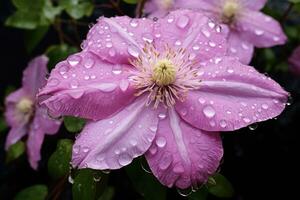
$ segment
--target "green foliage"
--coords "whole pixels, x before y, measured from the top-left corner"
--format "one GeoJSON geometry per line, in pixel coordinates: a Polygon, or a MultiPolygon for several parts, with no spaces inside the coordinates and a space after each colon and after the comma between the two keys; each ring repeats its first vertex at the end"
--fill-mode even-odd
{"type": "Polygon", "coordinates": [[[34,49],[40,42],[44,37],[47,32],[48,32],[49,28],[49,26],[40,26],[33,30],[26,30],[24,38],[25,45],[26,49],[28,52],[32,52],[34,49]]]}
{"type": "Polygon", "coordinates": [[[143,166],[146,165],[145,161],[140,158],[138,158],[133,161],[130,165],[126,167],[126,171],[131,180],[133,185],[138,193],[143,196],[144,200],[154,200],[152,199],[158,200],[162,200],[166,199],[166,188],[158,182],[156,178],[152,175],[154,174],[149,174],[142,169],[141,162],[143,163],[143,166]]]}
{"type": "Polygon", "coordinates": [[[0,117],[0,133],[5,132],[3,131],[7,130],[7,125],[4,118],[1,116],[0,117]]]}
{"type": "Polygon", "coordinates": [[[105,191],[105,187],[107,183],[108,175],[103,173],[100,171],[98,171],[90,169],[82,169],[77,172],[77,174],[74,179],[74,183],[72,188],[73,200],[95,200],[99,198],[103,193],[105,191]]]}
{"type": "Polygon", "coordinates": [[[48,192],[48,190],[47,186],[43,185],[35,185],[24,189],[17,194],[14,199],[15,200],[45,200],[48,192]]]}
{"type": "Polygon", "coordinates": [[[115,189],[112,187],[107,187],[104,191],[103,193],[98,200],[112,200],[114,196],[115,193],[115,189]]]}
{"type": "Polygon", "coordinates": [[[48,161],[48,171],[50,175],[53,179],[57,179],[65,175],[69,172],[71,158],[72,148],[72,141],[68,139],[63,139],[58,142],[56,151],[51,155],[48,161]]]}
{"type": "Polygon", "coordinates": [[[66,128],[69,132],[76,133],[81,131],[85,124],[85,120],[80,118],[72,117],[67,117],[69,116],[65,117],[64,118],[64,124],[66,128]]]}
{"type": "Polygon", "coordinates": [[[32,0],[12,0],[12,2],[16,8],[16,12],[13,14],[7,19],[5,24],[12,27],[26,29],[34,29],[40,26],[46,26],[52,23],[57,15],[63,10],[59,7],[54,7],[51,2],[50,0],[41,0],[35,1],[33,4],[32,0]]]}
{"type": "Polygon", "coordinates": [[[289,2],[297,4],[300,3],[300,0],[288,0],[289,2]]]}
{"type": "Polygon", "coordinates": [[[131,4],[137,4],[138,2],[138,0],[122,0],[126,3],[131,4]]]}
{"type": "Polygon", "coordinates": [[[18,158],[22,155],[24,154],[25,150],[25,145],[23,141],[19,141],[17,142],[9,147],[9,148],[6,155],[6,162],[8,163],[18,158]]]}
{"type": "Polygon", "coordinates": [[[85,16],[90,16],[93,12],[94,8],[94,4],[91,1],[87,0],[60,0],[59,3],[60,6],[74,19],[79,19],[85,16]]]}
{"type": "Polygon", "coordinates": [[[213,181],[210,181],[207,185],[209,193],[213,194],[215,196],[222,198],[231,198],[234,194],[234,190],[232,185],[231,184],[223,175],[219,174],[215,174],[212,178],[213,181]]]}
{"type": "Polygon", "coordinates": [[[76,52],[77,50],[77,48],[70,46],[69,46],[66,44],[62,44],[60,45],[53,45],[49,47],[46,51],[46,55],[48,56],[49,60],[48,66],[51,68],[52,68],[60,61],[65,59],[71,54],[76,52]]]}

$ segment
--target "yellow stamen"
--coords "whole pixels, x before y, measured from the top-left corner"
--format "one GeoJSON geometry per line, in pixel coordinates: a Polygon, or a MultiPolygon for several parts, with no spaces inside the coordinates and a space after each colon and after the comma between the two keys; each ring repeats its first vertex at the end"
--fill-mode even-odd
{"type": "Polygon", "coordinates": [[[26,98],[22,98],[17,104],[16,107],[18,111],[24,114],[27,114],[32,112],[33,104],[33,103],[30,99],[26,98]]]}
{"type": "Polygon", "coordinates": [[[171,8],[172,7],[174,2],[172,1],[174,0],[160,0],[160,3],[163,8],[167,10],[171,8]]]}
{"type": "Polygon", "coordinates": [[[223,16],[227,18],[227,19],[231,19],[235,16],[239,9],[239,4],[235,1],[237,0],[227,0],[224,5],[223,8],[223,16]]]}
{"type": "Polygon", "coordinates": [[[152,78],[155,83],[160,86],[166,86],[173,83],[175,81],[176,75],[176,71],[173,64],[170,60],[166,59],[162,59],[157,62],[154,67],[153,72],[152,78]]]}

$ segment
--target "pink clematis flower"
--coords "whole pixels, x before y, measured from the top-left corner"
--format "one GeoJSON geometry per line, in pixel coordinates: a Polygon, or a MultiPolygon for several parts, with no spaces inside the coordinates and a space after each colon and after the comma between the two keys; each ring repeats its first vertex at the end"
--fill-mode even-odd
{"type": "Polygon", "coordinates": [[[100,169],[98,170],[118,169],[131,163],[133,159],[144,154],[152,171],[161,183],[169,187],[175,186],[181,188],[195,187],[199,184],[204,183],[217,169],[223,154],[222,143],[218,131],[231,131],[277,116],[284,109],[288,94],[277,83],[256,71],[251,67],[240,64],[235,58],[226,57],[226,40],[221,28],[201,13],[187,10],[178,10],[159,20],[141,19],[132,19],[128,17],[100,18],[95,26],[90,31],[84,44],[83,51],[71,56],[65,61],[59,63],[51,73],[48,83],[40,92],[40,96],[48,96],[42,103],[47,106],[53,115],[71,115],[90,119],[73,146],[72,162],[74,167],[100,169]]]}
{"type": "Polygon", "coordinates": [[[289,59],[290,66],[290,70],[296,75],[300,75],[300,46],[296,48],[289,59]]]}
{"type": "Polygon", "coordinates": [[[58,130],[61,122],[56,120],[50,119],[47,114],[47,109],[38,106],[36,102],[36,96],[38,89],[46,84],[47,64],[48,58],[44,56],[39,56],[31,61],[23,73],[23,86],[19,89],[8,96],[5,101],[6,110],[5,114],[6,120],[11,129],[6,140],[5,146],[6,150],[12,145],[18,141],[28,133],[27,144],[27,151],[30,164],[33,169],[37,169],[38,163],[41,157],[40,152],[41,147],[45,134],[55,134],[58,130]]]}
{"type": "Polygon", "coordinates": [[[222,23],[222,27],[228,32],[228,43],[229,41],[228,55],[239,57],[240,61],[245,64],[249,64],[253,56],[254,47],[263,48],[283,44],[286,42],[287,38],[278,22],[269,16],[266,15],[259,11],[266,4],[267,0],[150,0],[145,6],[145,12],[150,14],[150,16],[163,16],[169,11],[178,8],[198,9],[205,12],[209,16],[220,23],[222,23]]]}

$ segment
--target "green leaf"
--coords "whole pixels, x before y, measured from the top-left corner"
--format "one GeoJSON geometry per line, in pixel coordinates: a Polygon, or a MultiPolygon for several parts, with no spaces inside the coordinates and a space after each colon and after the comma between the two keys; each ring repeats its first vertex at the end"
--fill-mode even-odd
{"type": "Polygon", "coordinates": [[[61,44],[63,45],[53,45],[49,47],[46,51],[46,55],[48,56],[49,60],[48,66],[51,68],[52,68],[59,62],[67,58],[67,56],[71,54],[76,52],[77,50],[77,48],[69,46],[65,44],[61,44]]]}
{"type": "Polygon", "coordinates": [[[231,198],[234,194],[234,190],[232,185],[231,184],[223,175],[219,174],[215,174],[213,177],[214,180],[216,184],[207,184],[209,193],[210,193],[218,197],[223,198],[231,198]]]}
{"type": "Polygon", "coordinates": [[[17,28],[28,29],[34,29],[38,26],[40,22],[40,18],[38,14],[34,12],[31,12],[17,11],[6,20],[5,25],[17,28]]]}
{"type": "Polygon", "coordinates": [[[137,4],[138,2],[138,0],[122,0],[126,3],[131,4],[137,4]]]}
{"type": "Polygon", "coordinates": [[[74,183],[72,187],[73,200],[96,200],[104,192],[106,184],[107,184],[108,175],[104,174],[100,171],[98,171],[90,169],[80,169],[74,179],[74,183]]]}
{"type": "Polygon", "coordinates": [[[126,171],[131,180],[133,185],[137,191],[137,192],[141,194],[145,200],[154,200],[152,199],[158,200],[162,200],[166,199],[166,188],[159,183],[155,177],[151,174],[146,173],[146,172],[142,169],[141,164],[142,161],[144,166],[146,163],[143,159],[145,158],[141,158],[133,161],[130,165],[126,167],[126,171]]]}
{"type": "Polygon", "coordinates": [[[49,26],[40,26],[33,30],[29,30],[25,31],[25,37],[24,39],[26,48],[29,53],[33,51],[35,47],[39,44],[44,37],[47,32],[48,32],[49,28],[49,26]]]}
{"type": "Polygon", "coordinates": [[[288,0],[289,2],[297,4],[300,3],[300,0],[288,0]]]}
{"type": "Polygon", "coordinates": [[[25,145],[23,141],[19,141],[17,142],[9,147],[9,148],[6,155],[6,162],[8,163],[18,158],[23,154],[24,154],[25,150],[25,145]]]}
{"type": "Polygon", "coordinates": [[[98,200],[112,200],[114,196],[115,193],[115,189],[112,187],[107,187],[104,191],[103,193],[98,200]]]}
{"type": "Polygon", "coordinates": [[[4,131],[8,129],[6,128],[8,128],[5,120],[4,117],[1,116],[0,119],[0,133],[4,132],[4,131]]]}
{"type": "Polygon", "coordinates": [[[94,9],[94,5],[90,2],[84,2],[74,6],[70,6],[66,8],[67,13],[73,18],[75,19],[79,19],[85,16],[90,16],[92,13],[94,9]]]}
{"type": "Polygon", "coordinates": [[[206,200],[208,196],[208,191],[206,187],[202,187],[202,188],[198,190],[190,195],[188,197],[189,200],[206,200]]]}
{"type": "Polygon", "coordinates": [[[50,175],[53,179],[57,179],[65,175],[69,172],[70,163],[71,159],[72,147],[72,141],[68,139],[63,139],[58,142],[56,151],[51,155],[48,161],[48,171],[50,175]]]}
{"type": "Polygon", "coordinates": [[[30,187],[29,187],[21,191],[15,196],[14,200],[45,200],[48,192],[47,186],[43,185],[35,185],[30,187]]]}
{"type": "Polygon", "coordinates": [[[70,132],[76,133],[81,131],[85,124],[85,120],[80,118],[72,117],[66,116],[68,117],[64,117],[64,124],[67,130],[70,132]]]}
{"type": "Polygon", "coordinates": [[[33,4],[32,0],[12,0],[12,2],[17,9],[19,10],[31,12],[29,11],[38,11],[42,9],[45,4],[47,0],[35,0],[33,4]]]}

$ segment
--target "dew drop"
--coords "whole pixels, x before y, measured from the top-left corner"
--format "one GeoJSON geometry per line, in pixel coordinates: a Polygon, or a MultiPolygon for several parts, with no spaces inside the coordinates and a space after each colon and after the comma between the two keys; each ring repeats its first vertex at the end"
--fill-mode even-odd
{"type": "Polygon", "coordinates": [[[82,151],[85,153],[89,152],[90,149],[87,147],[83,147],[82,151]]]}
{"type": "Polygon", "coordinates": [[[64,75],[68,70],[67,66],[63,66],[65,65],[59,67],[59,73],[62,75],[64,75]]]}
{"type": "Polygon", "coordinates": [[[125,166],[129,164],[130,162],[131,164],[132,158],[132,157],[126,153],[122,154],[119,156],[119,157],[118,161],[121,166],[125,166]]]}
{"type": "Polygon", "coordinates": [[[151,34],[147,33],[145,34],[144,34],[142,38],[145,42],[152,43],[153,41],[153,36],[151,34]]]}
{"type": "Polygon", "coordinates": [[[175,43],[175,45],[180,46],[182,44],[180,40],[177,40],[175,43]]]}
{"type": "Polygon", "coordinates": [[[138,20],[134,19],[133,18],[130,22],[130,26],[134,28],[138,26],[138,20]]]}
{"type": "Polygon", "coordinates": [[[256,35],[260,36],[264,34],[264,31],[259,29],[256,29],[255,32],[256,35]]]}
{"type": "Polygon", "coordinates": [[[265,110],[266,110],[270,107],[266,104],[262,104],[262,108],[265,110]]]}
{"type": "Polygon", "coordinates": [[[256,123],[249,125],[249,129],[252,130],[252,131],[257,129],[258,125],[259,124],[256,123]]]}
{"type": "Polygon", "coordinates": [[[122,66],[118,65],[114,65],[112,69],[112,73],[116,75],[118,75],[122,73],[123,71],[122,70],[122,66]]]}
{"type": "Polygon", "coordinates": [[[178,194],[184,197],[186,197],[192,194],[193,191],[192,188],[182,189],[177,188],[177,190],[178,194]]]}
{"type": "Polygon", "coordinates": [[[161,112],[158,116],[160,120],[161,119],[162,120],[166,118],[166,114],[162,113],[161,112]]]}
{"type": "Polygon", "coordinates": [[[68,177],[68,181],[70,184],[74,184],[74,180],[70,174],[68,177]]]}
{"type": "Polygon", "coordinates": [[[74,55],[69,57],[68,57],[67,61],[72,67],[76,66],[80,63],[81,59],[81,57],[76,55],[74,55]]]}
{"type": "Polygon", "coordinates": [[[106,45],[107,48],[112,48],[113,44],[111,42],[107,42],[106,45]]]}
{"type": "Polygon", "coordinates": [[[95,63],[95,61],[91,58],[89,58],[85,60],[83,64],[85,68],[89,69],[93,67],[95,63]]]}
{"type": "Polygon", "coordinates": [[[163,148],[166,144],[167,142],[165,138],[163,137],[158,137],[156,140],[156,145],[161,148],[163,148]]]}
{"type": "Polygon", "coordinates": [[[183,29],[188,25],[189,21],[189,17],[185,15],[182,15],[182,17],[181,15],[177,21],[177,26],[182,29],[183,29]]]}
{"type": "Polygon", "coordinates": [[[74,89],[78,88],[79,84],[76,80],[72,80],[70,83],[70,87],[73,89],[74,89]]]}
{"type": "Polygon", "coordinates": [[[104,92],[111,92],[115,90],[117,86],[115,83],[103,83],[99,85],[98,88],[100,90],[104,92]]]}
{"type": "Polygon", "coordinates": [[[220,125],[222,128],[226,128],[227,124],[228,123],[224,120],[222,120],[220,121],[220,125]]]}
{"type": "Polygon", "coordinates": [[[251,121],[249,118],[245,117],[244,116],[243,121],[246,123],[250,123],[251,121]]]}
{"type": "Polygon", "coordinates": [[[59,80],[55,78],[51,78],[48,82],[47,85],[53,87],[58,85],[59,84],[59,80]]]}
{"type": "Polygon", "coordinates": [[[206,102],[205,99],[201,98],[198,99],[199,103],[204,104],[206,102]]]}
{"type": "Polygon", "coordinates": [[[161,170],[165,170],[170,166],[172,162],[172,158],[171,155],[167,155],[163,157],[159,163],[159,167],[161,170]]]}
{"type": "Polygon", "coordinates": [[[206,106],[203,110],[204,115],[208,118],[210,118],[214,117],[216,113],[215,112],[214,108],[211,106],[206,106]]]}
{"type": "Polygon", "coordinates": [[[113,57],[117,54],[116,53],[115,49],[111,48],[108,53],[109,53],[110,56],[113,57]]]}
{"type": "Polygon", "coordinates": [[[128,89],[129,85],[129,81],[126,79],[122,79],[119,84],[120,89],[124,92],[128,89]]]}
{"type": "Polygon", "coordinates": [[[150,126],[149,128],[152,132],[156,132],[157,130],[157,126],[150,126]]]}
{"type": "Polygon", "coordinates": [[[78,154],[80,151],[80,145],[75,145],[73,148],[73,152],[74,154],[78,154]]]}
{"type": "Polygon", "coordinates": [[[139,54],[139,50],[135,47],[133,46],[129,46],[127,50],[128,50],[128,53],[132,56],[136,58],[138,58],[139,54]]]}
{"type": "Polygon", "coordinates": [[[214,23],[210,21],[208,24],[208,25],[211,29],[215,28],[215,23],[214,23]]]}

